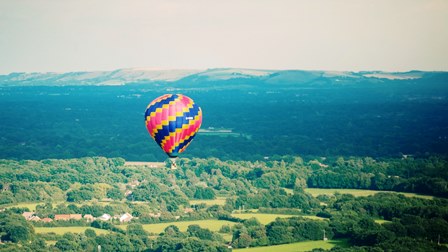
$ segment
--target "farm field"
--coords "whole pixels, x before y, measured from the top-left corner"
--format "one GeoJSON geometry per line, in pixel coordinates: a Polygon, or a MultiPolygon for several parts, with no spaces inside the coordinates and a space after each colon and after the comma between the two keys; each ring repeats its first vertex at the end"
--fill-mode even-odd
{"type": "Polygon", "coordinates": [[[387,193],[397,193],[402,194],[407,197],[416,197],[426,199],[431,199],[435,198],[433,196],[423,195],[412,193],[406,193],[390,191],[378,191],[374,190],[352,189],[345,189],[325,188],[306,188],[305,191],[309,193],[313,196],[316,197],[316,196],[325,194],[328,195],[333,195],[337,192],[343,194],[351,194],[355,196],[356,197],[363,196],[367,196],[374,195],[374,194],[382,192],[387,193]]]}
{"type": "Polygon", "coordinates": [[[112,231],[108,231],[103,229],[99,229],[91,227],[84,227],[34,227],[35,231],[37,234],[42,233],[50,233],[52,232],[59,235],[62,235],[69,232],[74,233],[81,233],[85,232],[86,229],[91,229],[95,231],[97,235],[110,233],[112,231]]]}
{"type": "Polygon", "coordinates": [[[206,204],[207,206],[216,205],[225,205],[226,199],[225,197],[217,197],[216,199],[212,200],[190,200],[190,205],[206,204]]]}
{"type": "Polygon", "coordinates": [[[386,223],[390,223],[391,221],[379,219],[375,219],[375,221],[374,219],[375,223],[382,224],[386,223]]]}
{"type": "Polygon", "coordinates": [[[292,189],[287,188],[283,188],[287,193],[288,194],[292,195],[294,192],[294,190],[292,189]]]}
{"type": "Polygon", "coordinates": [[[265,225],[274,221],[278,218],[288,218],[296,216],[294,215],[274,214],[269,214],[251,213],[233,213],[232,216],[235,217],[242,219],[249,219],[253,217],[255,218],[261,223],[265,225]]]}
{"type": "MultiPolygon", "coordinates": [[[[180,231],[184,232],[185,231],[186,231],[189,225],[194,225],[194,224],[198,225],[202,228],[206,228],[212,231],[219,231],[222,226],[224,225],[228,225],[232,226],[236,223],[230,221],[220,220],[198,220],[196,221],[188,221],[172,222],[166,223],[148,224],[144,224],[142,225],[145,231],[158,234],[164,231],[165,228],[171,225],[174,225],[178,227],[180,231]]],[[[121,228],[125,230],[127,225],[118,225],[117,227],[121,228]]]]}
{"type": "Polygon", "coordinates": [[[16,207],[19,208],[27,208],[31,211],[35,211],[36,210],[36,206],[40,204],[45,204],[42,202],[30,202],[26,203],[19,203],[7,206],[6,208],[16,207]]]}
{"type": "Polygon", "coordinates": [[[235,217],[242,219],[249,219],[253,217],[257,219],[261,223],[265,225],[272,222],[277,218],[283,218],[298,217],[302,217],[311,219],[316,220],[324,220],[324,218],[319,217],[315,216],[311,216],[303,215],[305,216],[299,215],[295,215],[277,214],[273,214],[253,213],[233,213],[232,216],[235,217]]]}
{"type": "Polygon", "coordinates": [[[345,240],[330,240],[326,241],[320,240],[318,241],[309,241],[287,244],[271,246],[240,249],[234,249],[234,251],[249,252],[275,252],[279,251],[286,252],[290,252],[309,251],[313,249],[320,248],[328,250],[338,245],[344,247],[348,246],[345,240]]]}

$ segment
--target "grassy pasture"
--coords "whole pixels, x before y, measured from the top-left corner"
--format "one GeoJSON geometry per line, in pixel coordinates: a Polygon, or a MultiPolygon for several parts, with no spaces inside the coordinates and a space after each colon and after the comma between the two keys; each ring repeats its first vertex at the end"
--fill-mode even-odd
{"type": "Polygon", "coordinates": [[[110,233],[111,231],[104,230],[91,227],[86,227],[82,226],[84,227],[34,227],[35,231],[37,234],[42,233],[50,233],[52,232],[59,235],[62,235],[69,232],[74,233],[83,233],[87,229],[93,229],[96,233],[97,235],[110,233]]]}
{"type": "Polygon", "coordinates": [[[375,223],[382,224],[386,223],[390,223],[391,221],[379,219],[375,219],[375,221],[374,219],[375,223]]]}
{"type": "Polygon", "coordinates": [[[319,195],[333,195],[337,192],[343,194],[351,194],[356,197],[363,196],[368,196],[376,194],[381,192],[386,193],[397,193],[402,194],[407,197],[416,197],[426,199],[433,199],[434,197],[433,196],[414,194],[416,193],[406,193],[390,191],[378,191],[374,190],[352,189],[341,189],[313,188],[306,188],[305,191],[309,193],[315,197],[319,195]]]}
{"type": "Polygon", "coordinates": [[[27,203],[19,203],[12,205],[8,206],[7,208],[15,207],[20,208],[27,208],[31,211],[35,211],[36,210],[36,206],[42,204],[46,204],[43,202],[29,202],[27,203]]]}
{"type": "Polygon", "coordinates": [[[244,219],[256,218],[259,222],[265,225],[274,221],[278,218],[287,218],[294,217],[294,215],[274,214],[269,214],[251,213],[233,213],[232,216],[237,218],[244,219]]]}
{"type": "Polygon", "coordinates": [[[330,240],[326,241],[320,240],[318,241],[310,241],[300,242],[288,244],[270,246],[264,247],[260,247],[240,249],[234,249],[234,251],[249,252],[278,252],[276,251],[288,252],[309,251],[316,248],[320,248],[328,250],[338,245],[342,247],[347,247],[347,242],[344,240],[330,240]]]}
{"type": "Polygon", "coordinates": [[[302,216],[296,215],[278,214],[274,214],[254,213],[233,213],[232,216],[235,217],[242,219],[249,219],[253,217],[255,218],[261,223],[265,225],[272,222],[277,218],[283,218],[298,217],[302,217],[311,219],[316,220],[323,220],[325,219],[320,217],[314,216],[308,216],[306,215],[302,216]]]}
{"type": "Polygon", "coordinates": [[[204,203],[205,204],[208,206],[215,205],[221,205],[221,206],[225,205],[226,199],[225,197],[217,197],[216,199],[212,200],[191,200],[189,201],[190,205],[196,205],[204,203]]]}
{"type": "Polygon", "coordinates": [[[294,194],[294,190],[292,189],[287,188],[283,188],[286,192],[286,193],[290,195],[294,194]]]}
{"type": "MultiPolygon", "coordinates": [[[[186,231],[189,225],[194,225],[194,224],[198,225],[202,228],[206,228],[212,231],[219,231],[222,226],[224,225],[228,225],[232,226],[236,223],[232,222],[223,220],[198,220],[194,221],[184,221],[164,223],[150,224],[146,224],[142,225],[145,231],[158,234],[164,231],[165,228],[171,225],[174,225],[178,227],[180,231],[186,231]]],[[[127,225],[118,225],[117,227],[121,228],[125,230],[127,225]]]]}

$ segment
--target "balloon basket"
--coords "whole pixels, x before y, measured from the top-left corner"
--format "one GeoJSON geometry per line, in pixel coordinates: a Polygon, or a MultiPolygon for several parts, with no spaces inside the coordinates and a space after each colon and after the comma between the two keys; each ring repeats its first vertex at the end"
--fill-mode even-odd
{"type": "Polygon", "coordinates": [[[171,170],[176,170],[177,168],[176,159],[178,158],[174,157],[172,158],[170,157],[169,159],[171,167],[170,166],[171,170]]]}

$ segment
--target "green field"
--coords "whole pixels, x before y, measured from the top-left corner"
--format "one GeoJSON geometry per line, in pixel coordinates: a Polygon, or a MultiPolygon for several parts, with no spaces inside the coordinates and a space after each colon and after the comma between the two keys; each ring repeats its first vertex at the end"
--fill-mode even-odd
{"type": "MultiPolygon", "coordinates": [[[[27,208],[31,211],[35,211],[37,205],[43,205],[47,202],[22,202],[20,203],[15,203],[6,205],[5,209],[6,208],[16,207],[19,208],[27,208]]],[[[58,202],[53,202],[52,205],[55,206],[62,203],[69,203],[60,201],[58,202]]]]}
{"type": "Polygon", "coordinates": [[[286,192],[286,193],[291,195],[295,192],[293,191],[295,190],[287,188],[283,188],[286,192]]]}
{"type": "MultiPolygon", "coordinates": [[[[174,225],[178,227],[180,231],[186,231],[189,225],[193,225],[195,224],[200,226],[200,227],[209,229],[212,231],[219,231],[222,226],[226,224],[232,226],[236,224],[233,222],[222,220],[198,220],[196,221],[184,221],[164,223],[150,224],[146,224],[142,225],[143,227],[147,232],[154,233],[158,234],[164,231],[165,228],[171,225],[174,225]]],[[[118,225],[118,227],[123,229],[125,230],[127,225],[118,225]]]]}
{"type": "Polygon", "coordinates": [[[416,197],[426,199],[433,199],[434,197],[432,196],[415,194],[413,193],[407,193],[388,191],[365,190],[359,189],[337,189],[317,188],[306,188],[305,191],[309,193],[315,197],[319,195],[333,195],[337,192],[343,194],[351,194],[355,196],[356,197],[363,196],[367,196],[374,195],[374,194],[382,192],[387,193],[397,193],[402,194],[407,197],[416,197]]]}
{"type": "Polygon", "coordinates": [[[390,223],[391,221],[379,219],[375,219],[375,221],[374,219],[375,223],[382,224],[386,223],[390,223]]]}
{"type": "Polygon", "coordinates": [[[36,206],[40,204],[45,204],[42,202],[32,202],[30,203],[19,203],[12,205],[8,206],[7,208],[13,207],[22,208],[27,208],[31,211],[35,211],[36,210],[36,206]]]}
{"type": "Polygon", "coordinates": [[[253,217],[255,218],[261,223],[265,225],[274,221],[278,218],[303,217],[315,220],[323,220],[325,219],[320,217],[314,216],[306,216],[308,215],[303,216],[295,215],[277,214],[273,214],[253,213],[233,213],[232,216],[237,218],[244,219],[249,219],[253,217]]]}
{"type": "Polygon", "coordinates": [[[62,235],[69,232],[74,233],[83,233],[87,229],[93,229],[96,233],[97,235],[110,233],[111,231],[104,230],[91,227],[34,227],[36,234],[41,233],[50,233],[52,232],[59,235],[62,235]]]}
{"type": "Polygon", "coordinates": [[[225,197],[217,197],[217,199],[211,200],[191,200],[189,201],[190,205],[206,204],[207,206],[216,205],[225,205],[226,199],[225,197]]]}
{"type": "Polygon", "coordinates": [[[324,218],[312,215],[302,215],[304,216],[300,216],[308,219],[317,220],[322,220],[320,221],[325,220],[329,220],[326,218],[324,218]]]}
{"type": "Polygon", "coordinates": [[[332,240],[324,241],[320,240],[318,241],[310,241],[300,242],[288,244],[271,246],[240,249],[234,249],[234,251],[255,252],[278,252],[276,251],[288,252],[309,251],[316,248],[320,248],[328,250],[338,245],[342,247],[347,247],[347,244],[345,240],[332,240]]]}

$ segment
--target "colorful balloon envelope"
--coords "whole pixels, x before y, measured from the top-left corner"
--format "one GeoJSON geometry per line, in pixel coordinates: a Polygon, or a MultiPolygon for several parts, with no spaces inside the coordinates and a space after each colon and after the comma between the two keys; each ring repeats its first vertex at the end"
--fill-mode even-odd
{"type": "Polygon", "coordinates": [[[182,94],[167,94],[157,98],[150,103],[147,108],[145,114],[145,123],[148,131],[151,136],[156,142],[170,158],[175,158],[186,149],[193,139],[201,126],[202,120],[202,112],[200,107],[196,105],[192,99],[182,94]]]}

